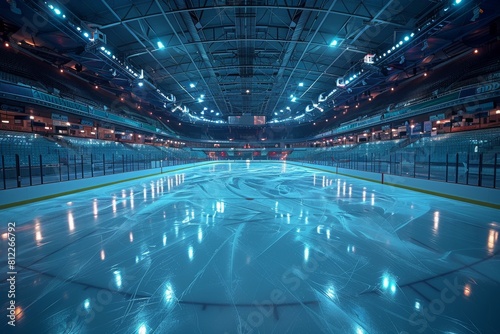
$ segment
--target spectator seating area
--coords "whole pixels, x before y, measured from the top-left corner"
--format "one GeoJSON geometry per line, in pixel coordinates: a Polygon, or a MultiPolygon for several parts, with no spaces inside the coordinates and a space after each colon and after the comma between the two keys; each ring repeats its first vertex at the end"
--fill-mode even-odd
{"type": "Polygon", "coordinates": [[[4,163],[6,167],[15,166],[15,155],[19,154],[20,164],[27,166],[29,163],[28,157],[30,157],[32,166],[39,165],[41,155],[43,164],[55,164],[59,163],[59,156],[62,154],[66,154],[66,150],[58,143],[45,137],[35,134],[30,134],[6,131],[0,131],[0,152],[4,159],[4,163]]]}
{"type": "MultiPolygon", "coordinates": [[[[124,158],[139,161],[159,160],[196,161],[205,160],[208,156],[201,150],[192,150],[188,148],[176,148],[138,144],[133,144],[93,139],[87,139],[63,136],[46,137],[35,134],[6,131],[0,131],[0,152],[4,160],[5,167],[15,167],[15,155],[19,154],[21,166],[28,166],[30,156],[32,166],[38,165],[41,157],[44,165],[58,164],[63,158],[75,156],[79,158],[83,156],[85,160],[90,160],[90,155],[96,161],[102,161],[103,155],[108,162],[113,160],[120,161],[124,158]]],[[[430,155],[433,162],[444,162],[447,154],[468,154],[476,158],[481,153],[489,157],[500,152],[500,128],[459,132],[443,134],[432,137],[423,137],[414,141],[409,139],[401,139],[342,145],[318,148],[311,148],[292,150],[288,158],[292,160],[307,161],[331,161],[375,159],[380,160],[388,160],[390,155],[403,154],[407,156],[426,158],[430,155]]]]}
{"type": "Polygon", "coordinates": [[[25,55],[21,53],[17,53],[12,50],[4,50],[4,52],[0,52],[0,80],[32,87],[39,90],[67,99],[79,102],[87,105],[148,123],[157,127],[162,127],[160,123],[149,117],[141,117],[141,115],[134,111],[125,103],[121,102],[117,105],[117,97],[115,93],[107,92],[103,90],[96,90],[95,86],[78,78],[68,69],[61,74],[57,67],[41,62],[34,62],[25,55]]]}
{"type": "MultiPolygon", "coordinates": [[[[424,69],[417,69],[416,77],[409,81],[403,80],[397,83],[386,86],[384,91],[378,92],[371,92],[374,98],[369,101],[368,96],[356,100],[359,105],[355,113],[348,113],[345,117],[339,118],[338,122],[330,122],[330,125],[324,129],[326,131],[336,127],[343,123],[347,123],[363,116],[368,115],[372,116],[401,108],[408,105],[412,105],[430,98],[470,85],[489,81],[489,74],[498,74],[500,71],[500,62],[497,56],[497,52],[487,52],[483,53],[479,52],[479,54],[471,53],[461,59],[461,66],[457,67],[455,62],[453,62],[436,67],[424,75],[424,69]]],[[[408,73],[407,78],[411,78],[416,75],[412,73],[408,73]]]]}
{"type": "Polygon", "coordinates": [[[486,129],[484,130],[477,130],[443,134],[433,137],[425,137],[418,140],[401,149],[400,152],[409,153],[414,153],[418,155],[426,157],[430,155],[433,157],[433,161],[437,161],[444,162],[447,154],[482,153],[493,153],[500,152],[500,129],[486,129]]]}
{"type": "Polygon", "coordinates": [[[75,156],[80,159],[82,155],[85,161],[90,161],[91,155],[94,161],[102,161],[103,156],[108,163],[113,160],[120,161],[124,158],[136,161],[142,161],[172,159],[180,161],[199,160],[205,159],[206,155],[201,151],[194,151],[184,148],[182,149],[141,144],[132,144],[101,140],[70,137],[64,136],[46,137],[35,134],[7,131],[0,131],[0,153],[4,158],[4,163],[6,168],[12,167],[16,166],[15,155],[19,154],[21,166],[28,166],[28,156],[30,156],[32,166],[38,165],[42,155],[42,165],[53,165],[75,156]]]}
{"type": "Polygon", "coordinates": [[[347,145],[339,145],[331,147],[327,147],[293,151],[290,155],[290,160],[312,161],[329,160],[333,157],[334,160],[339,161],[351,159],[361,160],[373,158],[380,160],[388,160],[391,154],[398,155],[402,154],[406,155],[417,156],[422,159],[426,159],[431,155],[433,162],[445,162],[447,154],[475,154],[484,153],[484,155],[490,157],[495,153],[500,153],[500,128],[492,129],[476,130],[443,134],[432,137],[423,137],[414,141],[407,139],[400,139],[384,141],[379,141],[347,145]]]}

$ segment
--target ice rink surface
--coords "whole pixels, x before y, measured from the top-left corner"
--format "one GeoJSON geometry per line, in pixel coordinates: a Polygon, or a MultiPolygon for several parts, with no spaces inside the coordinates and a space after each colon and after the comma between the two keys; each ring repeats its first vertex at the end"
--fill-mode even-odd
{"type": "Polygon", "coordinates": [[[1,333],[293,333],[340,333],[345,334],[384,333],[500,333],[500,262],[499,249],[500,211],[351,178],[285,163],[241,163],[206,165],[57,198],[1,211],[1,301],[2,314],[1,333]],[[7,223],[16,222],[16,328],[8,326],[7,223]]]}

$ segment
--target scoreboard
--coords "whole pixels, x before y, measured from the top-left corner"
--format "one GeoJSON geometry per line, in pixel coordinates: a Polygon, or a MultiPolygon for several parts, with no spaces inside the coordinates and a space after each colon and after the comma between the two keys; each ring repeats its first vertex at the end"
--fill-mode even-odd
{"type": "Polygon", "coordinates": [[[228,116],[228,124],[233,125],[251,126],[254,125],[265,125],[266,123],[266,118],[267,117],[263,116],[262,116],[240,115],[242,116],[228,116]]]}

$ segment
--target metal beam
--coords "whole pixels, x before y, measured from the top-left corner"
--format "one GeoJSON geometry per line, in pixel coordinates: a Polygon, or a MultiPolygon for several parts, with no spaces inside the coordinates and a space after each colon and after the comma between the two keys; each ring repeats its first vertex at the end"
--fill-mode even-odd
{"type": "Polygon", "coordinates": [[[140,20],[149,19],[162,16],[165,14],[170,15],[194,11],[219,10],[235,9],[237,7],[247,7],[261,9],[271,9],[294,10],[299,10],[332,14],[366,20],[372,20],[377,23],[390,25],[398,27],[404,27],[403,24],[377,19],[367,16],[340,11],[328,10],[320,8],[305,8],[297,6],[256,5],[234,6],[223,5],[223,6],[194,7],[187,9],[180,9],[162,13],[163,12],[148,14],[133,18],[123,19],[118,18],[119,21],[100,26],[100,29],[105,29],[124,24],[134,22],[140,20]]]}
{"type": "MultiPolygon", "coordinates": [[[[147,48],[145,44],[141,41],[135,32],[125,24],[124,25],[124,26],[127,30],[144,48],[150,54],[152,58],[156,60],[157,62],[162,68],[167,73],[169,73],[167,69],[163,67],[163,66],[156,58],[147,48]]],[[[100,0],[117,19],[120,19],[118,15],[109,5],[106,1],[107,0],[100,0]]],[[[190,96],[191,96],[189,92],[174,78],[171,76],[172,80],[173,80],[190,96]]]]}
{"type": "MultiPolygon", "coordinates": [[[[193,38],[197,43],[195,43],[200,54],[203,60],[209,71],[211,77],[215,77],[215,74],[210,70],[212,66],[208,58],[208,55],[205,50],[203,45],[199,43],[201,40],[196,29],[192,20],[187,11],[185,14],[184,20],[193,38]]],[[[205,84],[208,90],[210,88],[206,82],[204,77],[183,42],[170,21],[167,16],[165,12],[158,1],[159,0],[155,0],[156,5],[159,7],[165,20],[175,34],[179,41],[186,54],[191,60],[195,67],[200,77],[205,84]]],[[[181,4],[186,7],[184,0],[176,0],[177,5],[181,4]]],[[[222,111],[217,103],[214,98],[214,102],[218,110],[222,112],[222,111]]],[[[191,96],[192,98],[191,94],[187,93],[191,96]]]]}
{"type": "MultiPolygon", "coordinates": [[[[305,47],[302,53],[297,61],[297,63],[289,76],[283,88],[277,98],[276,104],[274,106],[269,112],[273,112],[276,109],[281,98],[285,92],[290,81],[295,71],[302,60],[307,51],[315,36],[319,31],[325,22],[328,16],[328,13],[325,13],[323,18],[322,19],[313,35],[309,40],[308,44],[305,47]]],[[[330,6],[329,8],[330,10],[334,7],[338,0],[334,0],[330,6]]]]}

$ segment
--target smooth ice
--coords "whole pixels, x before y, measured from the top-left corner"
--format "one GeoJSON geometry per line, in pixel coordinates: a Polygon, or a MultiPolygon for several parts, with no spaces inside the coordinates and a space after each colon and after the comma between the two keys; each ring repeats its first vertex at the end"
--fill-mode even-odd
{"type": "MultiPolygon", "coordinates": [[[[6,291],[7,253],[6,229],[8,221],[15,221],[17,228],[17,333],[354,333],[500,333],[500,266],[499,249],[500,211],[351,178],[287,163],[242,163],[220,163],[187,169],[1,211],[2,294],[6,291]]],[[[3,315],[0,333],[12,331],[3,315]]],[[[6,315],[7,297],[2,295],[2,308],[6,315]]]]}

